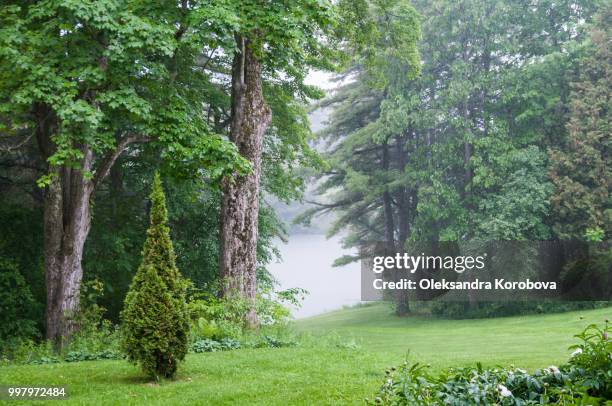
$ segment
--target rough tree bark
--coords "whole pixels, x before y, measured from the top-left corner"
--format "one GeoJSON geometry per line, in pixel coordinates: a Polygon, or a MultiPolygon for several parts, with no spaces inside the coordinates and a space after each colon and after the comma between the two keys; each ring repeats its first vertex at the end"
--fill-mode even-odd
{"type": "Polygon", "coordinates": [[[85,179],[83,172],[91,170],[92,151],[82,147],[84,157],[81,162],[81,169],[61,167],[52,169],[53,177],[45,193],[44,204],[44,235],[45,273],[47,296],[46,318],[47,324],[47,338],[54,340],[58,346],[62,346],[75,330],[76,326],[72,316],[77,312],[79,304],[79,292],[83,273],[81,263],[85,241],[89,231],[91,222],[90,209],[90,199],[93,189],[92,182],[85,179]]]}
{"type": "Polygon", "coordinates": [[[256,277],[257,264],[256,253],[258,234],[259,191],[263,142],[264,134],[271,121],[271,111],[263,97],[261,63],[254,54],[247,39],[242,36],[236,35],[237,49],[233,60],[231,101],[232,105],[230,140],[235,143],[241,155],[250,161],[252,171],[246,175],[223,180],[223,197],[221,207],[220,264],[220,274],[222,281],[222,293],[224,297],[238,296],[245,299],[249,302],[249,309],[244,319],[250,328],[257,328],[259,324],[254,304],[257,290],[256,277]]]}
{"type": "MultiPolygon", "coordinates": [[[[78,167],[64,166],[50,166],[46,169],[51,176],[50,182],[44,191],[43,205],[44,209],[44,236],[45,276],[47,297],[46,302],[46,336],[61,348],[70,338],[77,327],[73,317],[79,309],[79,295],[83,271],[81,262],[83,257],[84,245],[90,229],[91,221],[90,200],[97,186],[106,176],[116,160],[129,144],[149,140],[135,135],[128,135],[118,141],[117,146],[100,160],[93,176],[85,176],[93,171],[94,155],[90,147],[83,145],[75,146],[83,153],[78,167]]],[[[37,105],[34,109],[33,114],[37,123],[36,138],[41,154],[45,161],[56,151],[52,138],[58,127],[57,120],[52,109],[44,105],[37,105]]]]}

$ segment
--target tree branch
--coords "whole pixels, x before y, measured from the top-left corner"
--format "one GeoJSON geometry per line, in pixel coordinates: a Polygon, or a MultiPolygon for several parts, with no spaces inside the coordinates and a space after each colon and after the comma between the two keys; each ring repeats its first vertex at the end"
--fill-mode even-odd
{"type": "Polygon", "coordinates": [[[34,134],[33,131],[31,134],[27,135],[25,139],[20,142],[19,142],[14,145],[0,145],[0,151],[6,152],[10,152],[18,149],[27,144],[32,138],[34,134]]]}
{"type": "Polygon", "coordinates": [[[114,150],[108,152],[104,157],[95,172],[92,182],[94,191],[102,181],[108,174],[111,168],[119,157],[130,144],[139,143],[144,143],[153,140],[153,137],[150,137],[139,134],[129,134],[118,141],[117,146],[114,150]]]}
{"type": "Polygon", "coordinates": [[[314,201],[306,199],[304,199],[304,202],[326,209],[333,209],[341,207],[346,206],[352,203],[353,201],[349,199],[334,203],[330,204],[327,204],[314,201]]]}

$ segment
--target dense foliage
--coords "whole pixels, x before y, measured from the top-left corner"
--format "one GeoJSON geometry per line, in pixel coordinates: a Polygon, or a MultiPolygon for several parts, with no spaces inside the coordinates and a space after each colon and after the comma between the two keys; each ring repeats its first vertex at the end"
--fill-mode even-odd
{"type": "Polygon", "coordinates": [[[146,373],[158,379],[161,377],[168,378],[175,375],[179,361],[183,360],[187,352],[189,329],[188,316],[185,293],[186,285],[175,263],[175,256],[167,223],[167,212],[164,195],[159,174],[156,174],[151,195],[151,222],[143,250],[143,261],[133,280],[125,300],[125,307],[121,314],[122,324],[123,346],[129,360],[140,365],[146,373]]]}
{"type": "Polygon", "coordinates": [[[22,275],[19,273],[16,265],[0,257],[0,342],[7,341],[11,339],[22,337],[35,337],[37,334],[36,324],[32,318],[32,313],[36,308],[36,304],[31,292],[22,275]]]}
{"type": "Polygon", "coordinates": [[[610,329],[607,320],[604,326],[590,325],[581,333],[575,336],[582,342],[571,347],[574,351],[569,361],[560,367],[552,366],[536,370],[533,374],[515,367],[487,369],[478,364],[476,368],[454,368],[445,370],[438,374],[431,373],[427,365],[406,363],[387,371],[385,382],[376,396],[370,403],[392,405],[436,405],[440,404],[457,405],[489,404],[508,405],[561,404],[598,404],[602,401],[612,399],[612,342],[609,338],[610,329]]]}
{"type": "MultiPolygon", "coordinates": [[[[270,25],[267,35],[279,44],[265,57],[264,94],[274,116],[264,139],[257,251],[257,276],[263,289],[269,289],[273,281],[265,266],[279,255],[273,242],[276,237],[284,238],[284,229],[267,202],[269,195],[286,202],[300,196],[305,184],[299,168],[321,164],[308,142],[311,136],[305,108],[306,99],[322,97],[321,90],[302,84],[308,66],[329,67],[333,52],[313,33],[320,28],[309,23],[314,15],[327,30],[333,28],[333,6],[307,1],[300,4],[313,13],[309,16],[279,6],[270,22],[254,3],[243,9],[244,2],[167,2],[153,6],[127,0],[123,1],[44,3],[8,2],[1,10],[0,73],[0,257],[14,265],[31,292],[35,304],[22,316],[23,325],[35,325],[36,336],[44,336],[49,250],[45,251],[45,232],[65,230],[58,223],[44,227],[46,207],[73,207],[90,204],[88,216],[62,215],[65,223],[81,218],[79,243],[83,242],[82,275],[84,281],[100,280],[105,288],[99,303],[107,309],[105,317],[116,323],[131,279],[141,261],[141,251],[147,226],[147,196],[153,172],[162,166],[168,191],[169,218],[180,270],[198,289],[213,293],[218,286],[220,193],[218,181],[224,175],[247,172],[249,167],[227,140],[231,113],[231,53],[240,13],[244,30],[270,25]],[[50,191],[48,183],[54,180],[63,182],[62,205],[49,204],[50,191]],[[87,192],[78,204],[71,183],[82,185],[87,192]],[[83,165],[90,149],[92,154],[89,169],[83,165]],[[68,181],[70,175],[84,178],[82,182],[68,181]],[[300,29],[280,29],[296,22],[300,29]]],[[[81,259],[69,252],[75,244],[65,243],[64,258],[81,259]]],[[[66,241],[75,235],[66,233],[66,241]]]]}
{"type": "MultiPolygon", "coordinates": [[[[319,106],[330,112],[329,125],[319,135],[327,144],[330,167],[319,175],[319,200],[301,219],[307,222],[316,214],[336,213],[336,221],[329,234],[344,233],[347,248],[382,242],[391,250],[419,252],[421,244],[432,241],[455,242],[457,253],[494,250],[495,241],[558,240],[608,241],[610,218],[610,75],[609,71],[610,3],[593,1],[413,1],[412,5],[420,15],[421,38],[417,45],[422,62],[419,75],[409,74],[415,70],[411,61],[393,57],[393,45],[378,43],[382,39],[402,49],[407,33],[394,26],[406,18],[406,5],[399,1],[370,1],[367,8],[376,16],[369,20],[375,29],[359,28],[361,34],[346,46],[354,50],[353,64],[339,77],[344,85],[319,106]],[[387,64],[375,63],[377,51],[388,60],[387,64]],[[372,42],[378,46],[363,47],[372,42]]],[[[524,251],[514,253],[514,266],[535,278],[534,248],[524,244],[524,251]]],[[[338,258],[337,265],[360,259],[358,255],[338,258]]],[[[397,307],[400,313],[407,311],[405,300],[397,307]]],[[[470,307],[478,306],[476,298],[470,298],[470,307]]]]}
{"type": "Polygon", "coordinates": [[[611,236],[612,218],[612,209],[610,205],[610,179],[612,179],[610,135],[612,131],[610,115],[612,80],[612,52],[609,41],[612,36],[612,6],[603,9],[597,17],[587,45],[588,52],[577,62],[583,67],[572,84],[568,107],[567,136],[561,146],[555,145],[550,149],[551,169],[551,178],[556,187],[552,202],[558,216],[554,228],[560,236],[570,236],[582,235],[588,238],[602,240],[611,236]]]}
{"type": "MultiPolygon", "coordinates": [[[[129,359],[154,377],[172,377],[187,351],[210,352],[249,347],[282,347],[296,344],[284,329],[288,313],[281,300],[294,301],[300,290],[274,292],[275,281],[265,267],[279,255],[273,241],[285,237],[283,226],[266,200],[271,196],[285,203],[300,198],[305,186],[303,166],[322,169],[319,186],[320,202],[303,219],[331,211],[337,217],[330,234],[348,231],[347,247],[383,240],[391,250],[415,249],[424,241],[453,241],[458,252],[474,250],[482,241],[572,239],[608,242],[612,217],[610,194],[610,45],[612,10],[609,1],[589,0],[339,0],[205,0],[146,2],[138,0],[62,1],[5,1],[0,9],[0,349],[3,360],[39,363],[119,358],[120,342],[129,359]],[[242,176],[251,176],[258,162],[256,192],[243,208],[251,207],[250,251],[253,301],[219,297],[220,219],[226,187],[242,176]],[[236,69],[249,50],[249,61],[256,62],[262,97],[255,105],[270,107],[260,152],[249,163],[232,135],[236,113],[234,87],[246,70],[236,69]],[[309,68],[331,70],[340,59],[344,61],[343,85],[319,106],[331,110],[330,125],[320,136],[327,144],[325,165],[313,148],[305,104],[324,96],[318,88],[304,84],[309,68]],[[252,311],[261,325],[260,335],[247,336],[243,316],[252,311]],[[149,182],[161,167],[168,194],[168,209],[159,176],[149,182]],[[40,339],[46,334],[51,339],[63,338],[61,350],[40,339]],[[115,323],[124,321],[121,338],[115,323]]],[[[592,327],[580,336],[583,342],[567,365],[530,374],[520,370],[454,369],[436,377],[421,366],[405,366],[392,373],[379,397],[388,402],[418,402],[423,397],[449,402],[572,401],[580,397],[610,397],[610,354],[607,325],[603,331],[592,327]]],[[[452,317],[497,316],[540,309],[547,304],[487,303],[474,300],[469,303],[434,303],[432,313],[452,317]]],[[[598,272],[611,262],[609,242],[594,255],[605,266],[585,269],[593,283],[607,289],[610,278],[598,272]]],[[[533,257],[533,246],[513,257],[526,274],[535,272],[531,263],[517,259],[533,257]]],[[[398,314],[409,310],[407,297],[398,297],[398,314]]],[[[237,280],[244,281],[244,268],[235,265],[237,280]]],[[[572,269],[565,268],[564,277],[572,283],[572,269]]],[[[343,256],[337,264],[360,259],[343,256]]],[[[244,259],[239,249],[232,258],[244,259]]]]}

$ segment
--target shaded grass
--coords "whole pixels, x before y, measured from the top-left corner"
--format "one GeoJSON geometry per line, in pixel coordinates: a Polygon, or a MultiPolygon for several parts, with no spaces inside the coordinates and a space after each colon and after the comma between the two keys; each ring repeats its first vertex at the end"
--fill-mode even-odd
{"type": "Polygon", "coordinates": [[[486,366],[513,364],[530,370],[564,362],[568,356],[567,346],[576,341],[571,337],[589,323],[600,323],[611,314],[611,308],[558,314],[475,320],[443,320],[420,317],[395,318],[389,306],[379,304],[341,310],[296,322],[296,329],[306,334],[303,344],[297,347],[273,349],[246,349],[224,352],[189,355],[174,381],[152,383],[143,378],[138,369],[124,361],[98,361],[44,365],[11,366],[0,368],[0,383],[31,386],[68,385],[70,399],[62,404],[103,404],[204,405],[256,404],[265,405],[362,404],[364,398],[373,394],[381,383],[385,368],[401,363],[408,355],[410,359],[430,363],[436,368],[451,366],[472,365],[479,360],[486,366]],[[360,345],[356,348],[349,345],[353,340],[360,345]]]}

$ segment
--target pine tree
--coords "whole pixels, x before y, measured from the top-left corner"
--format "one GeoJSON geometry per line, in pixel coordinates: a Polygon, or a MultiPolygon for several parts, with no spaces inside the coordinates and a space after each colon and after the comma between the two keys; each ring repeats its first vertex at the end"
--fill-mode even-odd
{"type": "Polygon", "coordinates": [[[125,307],[121,314],[123,331],[123,347],[129,360],[140,364],[146,373],[158,379],[162,377],[169,378],[175,375],[178,362],[184,359],[187,351],[188,319],[185,298],[185,284],[175,263],[175,256],[167,224],[167,212],[165,198],[159,174],[156,174],[150,198],[152,203],[149,228],[143,250],[143,260],[133,280],[125,300],[125,307]]]}
{"type": "Polygon", "coordinates": [[[590,235],[602,240],[608,239],[612,234],[612,207],[610,196],[612,189],[612,168],[609,164],[611,151],[610,134],[612,127],[610,116],[612,77],[612,48],[610,44],[612,13],[612,6],[608,5],[602,9],[596,17],[586,49],[588,52],[579,63],[581,71],[579,80],[573,83],[569,106],[568,136],[566,142],[551,149],[550,155],[551,161],[550,175],[556,189],[551,201],[557,217],[553,228],[561,238],[586,238],[590,235]]]}

